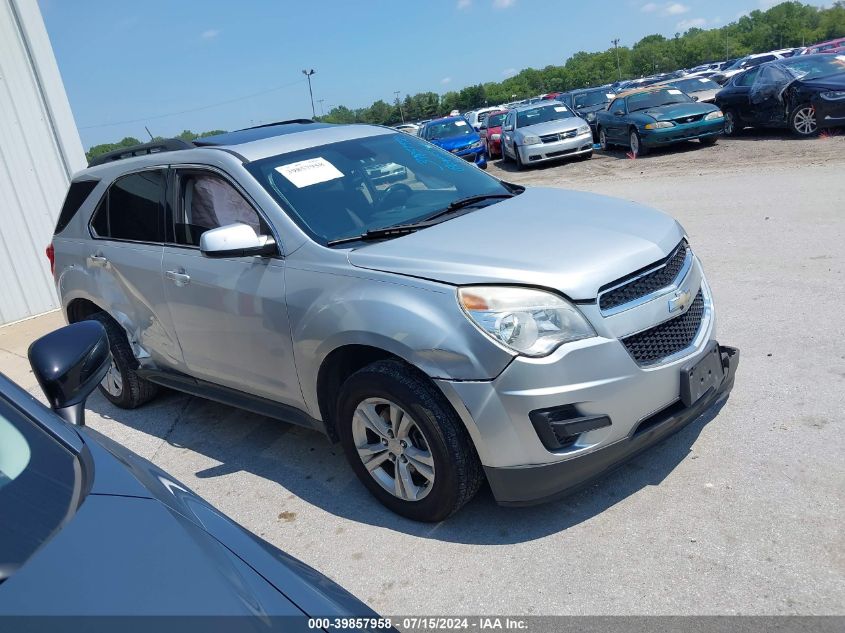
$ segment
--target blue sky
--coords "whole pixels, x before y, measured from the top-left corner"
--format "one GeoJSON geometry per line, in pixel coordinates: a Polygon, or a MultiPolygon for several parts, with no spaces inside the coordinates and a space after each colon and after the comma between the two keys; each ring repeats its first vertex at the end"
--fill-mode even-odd
{"type": "Polygon", "coordinates": [[[474,83],[500,80],[522,68],[561,64],[574,52],[604,50],[615,36],[628,46],[649,33],[673,34],[691,26],[712,27],[731,22],[744,12],[777,4],[770,0],[687,0],[663,2],[640,0],[567,1],[563,0],[316,0],[309,2],[286,0],[143,0],[38,0],[85,147],[130,135],[145,139],[144,123],[157,135],[170,136],[184,130],[232,129],[270,121],[311,115],[303,68],[313,68],[314,97],[327,112],[334,104],[362,107],[379,98],[391,102],[397,89],[402,95],[431,90],[440,93],[474,83]]]}

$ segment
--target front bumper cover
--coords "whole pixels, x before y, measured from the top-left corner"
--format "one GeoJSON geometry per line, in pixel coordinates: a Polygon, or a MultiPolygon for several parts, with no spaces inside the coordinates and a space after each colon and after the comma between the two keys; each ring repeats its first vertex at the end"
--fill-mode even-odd
{"type": "Polygon", "coordinates": [[[735,374],[739,360],[739,349],[719,345],[719,350],[725,372],[723,380],[717,389],[702,397],[689,407],[683,409],[674,404],[648,420],[648,429],[638,433],[634,428],[629,436],[603,448],[576,458],[550,464],[516,467],[484,467],[489,484],[498,503],[502,505],[520,506],[541,503],[565,496],[613,470],[646,449],[675,433],[717,404],[725,400],[733,387],[735,374]]]}

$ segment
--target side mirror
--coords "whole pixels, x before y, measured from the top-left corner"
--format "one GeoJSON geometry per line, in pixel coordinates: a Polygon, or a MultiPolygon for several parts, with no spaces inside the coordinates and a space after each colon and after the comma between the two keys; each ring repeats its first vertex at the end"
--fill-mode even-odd
{"type": "Polygon", "coordinates": [[[622,116],[625,114],[624,111],[620,110],[613,111],[615,116],[622,116]]]}
{"type": "Polygon", "coordinates": [[[697,96],[691,96],[692,101],[696,102],[700,100],[699,99],[697,96]]]}
{"type": "Polygon", "coordinates": [[[507,131],[509,132],[513,130],[513,126],[509,125],[503,126],[503,131],[507,131]]]}
{"type": "Polygon", "coordinates": [[[96,321],[81,321],[55,331],[42,337],[31,344],[28,351],[28,358],[32,369],[52,409],[70,424],[84,425],[84,407],[86,399],[108,372],[112,361],[107,334],[102,324],[96,321]]]}
{"type": "Polygon", "coordinates": [[[278,254],[278,250],[274,239],[269,236],[258,236],[250,225],[240,223],[234,223],[203,232],[200,238],[200,250],[206,257],[219,258],[254,256],[268,256],[278,254]]]}

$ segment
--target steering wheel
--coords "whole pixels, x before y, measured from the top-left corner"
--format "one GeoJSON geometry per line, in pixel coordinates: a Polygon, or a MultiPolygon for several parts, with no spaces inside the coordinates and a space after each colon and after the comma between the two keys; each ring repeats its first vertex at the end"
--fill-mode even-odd
{"type": "Polygon", "coordinates": [[[407,199],[411,195],[413,191],[407,184],[401,183],[396,183],[386,188],[376,206],[378,210],[384,210],[394,206],[401,206],[407,199]]]}

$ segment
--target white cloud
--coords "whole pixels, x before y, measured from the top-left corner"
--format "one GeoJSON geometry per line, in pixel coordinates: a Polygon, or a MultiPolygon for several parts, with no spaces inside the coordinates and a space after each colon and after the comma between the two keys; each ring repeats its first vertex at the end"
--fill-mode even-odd
{"type": "Polygon", "coordinates": [[[497,9],[505,9],[511,7],[515,4],[516,0],[493,0],[493,7],[497,9]]]}
{"type": "Polygon", "coordinates": [[[441,79],[440,83],[444,85],[449,84],[452,80],[452,78],[450,77],[443,77],[445,78],[441,79]]]}
{"type": "Polygon", "coordinates": [[[679,15],[690,11],[690,7],[686,5],[679,3],[670,3],[664,6],[663,11],[664,15],[679,15]]]}
{"type": "Polygon", "coordinates": [[[654,12],[658,9],[658,5],[652,2],[648,2],[650,3],[645,4],[641,7],[641,11],[646,13],[650,13],[654,12]]]}
{"type": "Polygon", "coordinates": [[[682,32],[687,30],[691,28],[700,28],[706,26],[708,22],[705,18],[692,18],[683,20],[677,23],[677,29],[682,32]]]}
{"type": "Polygon", "coordinates": [[[222,32],[218,29],[209,29],[202,32],[200,36],[204,39],[214,39],[222,32]]]}
{"type": "Polygon", "coordinates": [[[517,74],[517,69],[513,68],[507,68],[502,71],[502,75],[506,77],[509,77],[517,74]]]}
{"type": "Polygon", "coordinates": [[[457,3],[457,9],[461,10],[468,9],[472,4],[472,0],[458,0],[457,3]]]}
{"type": "Polygon", "coordinates": [[[784,1],[785,0],[758,0],[758,4],[761,10],[766,10],[784,1]]]}

